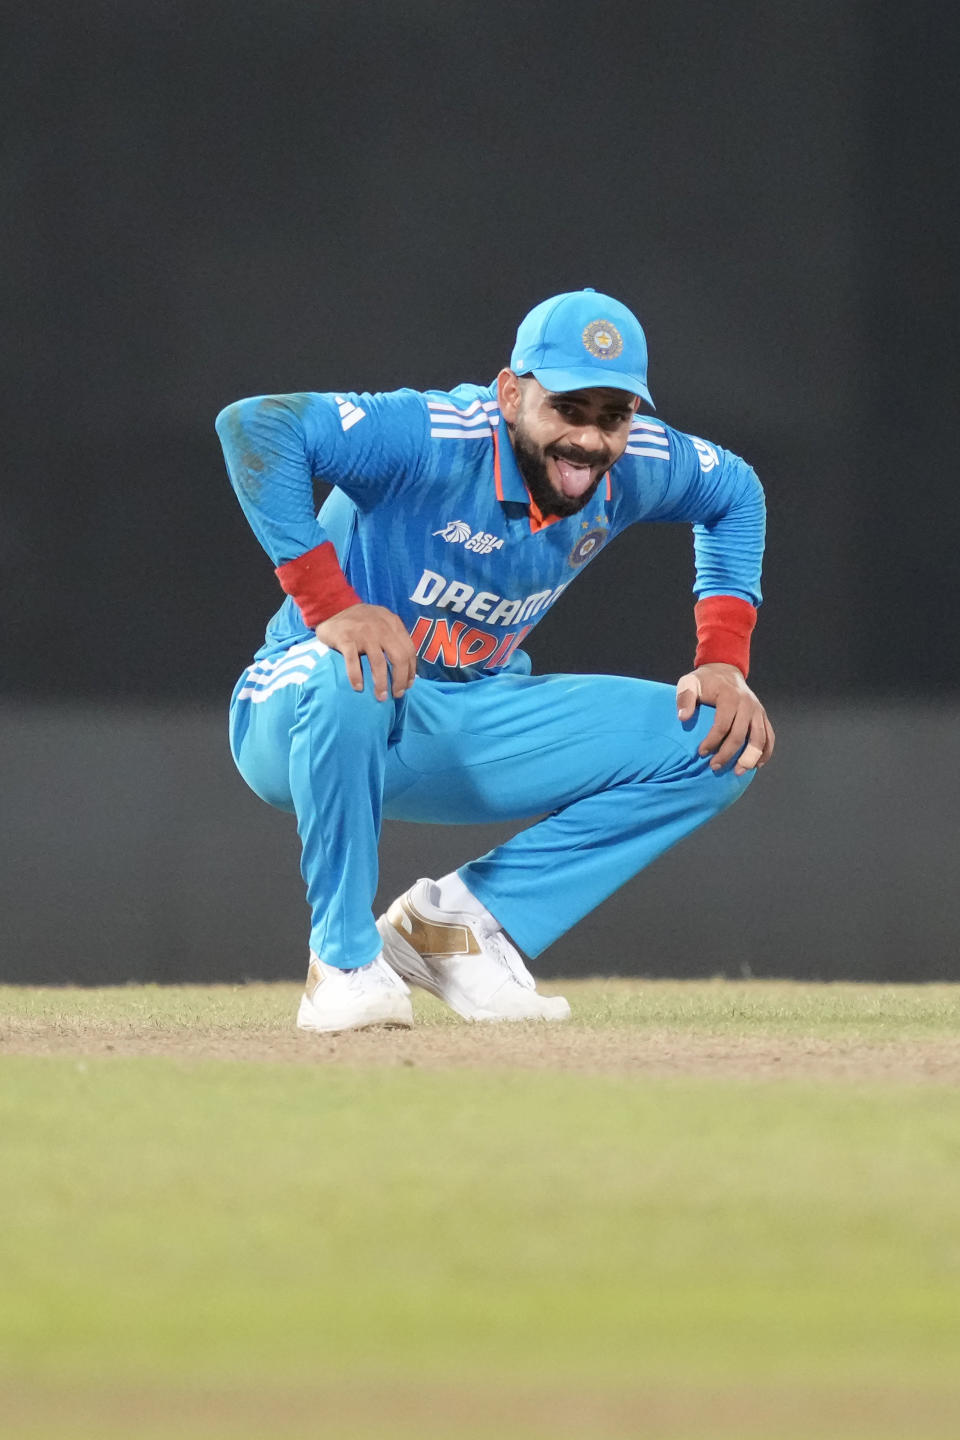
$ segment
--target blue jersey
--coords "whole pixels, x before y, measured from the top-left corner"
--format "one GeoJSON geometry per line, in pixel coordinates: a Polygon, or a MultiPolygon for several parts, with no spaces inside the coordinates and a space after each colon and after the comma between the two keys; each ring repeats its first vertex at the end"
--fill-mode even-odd
{"type": "MultiPolygon", "coordinates": [[[[694,526],[697,596],[731,595],[759,605],[764,525],[763,491],[752,468],[730,452],[639,413],[633,418],[626,451],[579,513],[544,524],[535,519],[497,404],[495,386],[462,385],[450,392],[306,393],[241,400],[222,411],[216,422],[232,484],[254,532],[277,567],[330,539],[350,583],[363,600],[398,613],[415,642],[419,675],[435,679],[471,680],[531,668],[521,641],[590,562],[619,531],[638,521],[686,521],[694,526]],[[334,487],[318,516],[315,512],[314,478],[334,487]]],[[[267,657],[312,634],[292,597],[272,619],[257,658],[267,657]]]]}

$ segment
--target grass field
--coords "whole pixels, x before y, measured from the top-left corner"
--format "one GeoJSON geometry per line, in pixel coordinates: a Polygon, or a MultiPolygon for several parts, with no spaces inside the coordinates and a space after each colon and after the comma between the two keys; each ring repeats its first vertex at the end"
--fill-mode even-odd
{"type": "Polygon", "coordinates": [[[563,986],[575,1010],[570,1026],[469,1026],[420,998],[416,1030],[321,1038],[293,1033],[296,985],[81,990],[0,988],[0,1433],[6,1437],[495,1437],[518,1440],[640,1436],[677,1440],[823,1436],[923,1440],[960,1435],[960,987],[805,986],[774,983],[587,981],[563,986]]]}

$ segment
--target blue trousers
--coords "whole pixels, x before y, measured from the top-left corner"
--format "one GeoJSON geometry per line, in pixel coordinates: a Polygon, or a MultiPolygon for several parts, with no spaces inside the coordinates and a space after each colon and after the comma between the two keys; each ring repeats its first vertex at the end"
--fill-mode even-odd
{"type": "Polygon", "coordinates": [[[381,949],[371,909],[378,883],[378,844],[382,817],[448,824],[544,818],[458,871],[463,880],[525,953],[534,957],[652,860],[736,800],[753,776],[713,771],[696,750],[713,722],[714,710],[700,706],[691,721],[680,724],[673,687],[631,678],[599,675],[504,676],[468,683],[418,680],[401,700],[376,701],[367,665],[362,694],[350,686],[340,654],[311,639],[245,671],[234,692],[230,720],[231,752],[244,779],[267,803],[295,813],[302,847],[302,870],[312,915],[310,946],[328,963],[345,969],[367,964],[381,949]]]}

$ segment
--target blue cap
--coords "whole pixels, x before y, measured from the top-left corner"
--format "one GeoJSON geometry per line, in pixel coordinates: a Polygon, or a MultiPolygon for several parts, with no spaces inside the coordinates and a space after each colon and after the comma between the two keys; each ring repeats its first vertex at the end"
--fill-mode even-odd
{"type": "Polygon", "coordinates": [[[561,392],[594,387],[617,388],[639,396],[654,406],[647,384],[647,347],[644,332],[638,320],[624,304],[589,288],[555,296],[534,307],[520,324],[509,367],[517,374],[532,374],[548,391],[561,392]]]}

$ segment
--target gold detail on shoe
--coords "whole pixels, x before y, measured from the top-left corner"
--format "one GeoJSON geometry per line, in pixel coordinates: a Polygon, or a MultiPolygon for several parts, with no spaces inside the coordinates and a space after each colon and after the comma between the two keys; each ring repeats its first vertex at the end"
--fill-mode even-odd
{"type": "Polygon", "coordinates": [[[480,946],[468,926],[431,921],[418,913],[410,903],[406,896],[400,896],[387,910],[387,919],[407,942],[421,955],[450,956],[466,953],[471,954],[481,954],[480,946]]]}
{"type": "Polygon", "coordinates": [[[309,964],[305,988],[306,996],[308,1000],[312,1000],[315,993],[321,984],[323,978],[317,961],[311,960],[309,964]]]}

